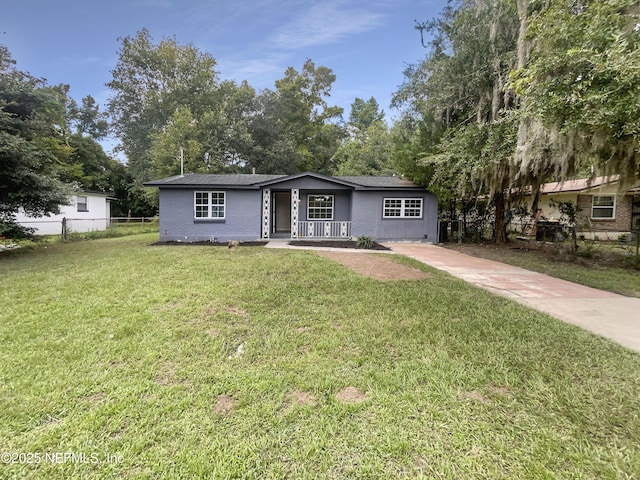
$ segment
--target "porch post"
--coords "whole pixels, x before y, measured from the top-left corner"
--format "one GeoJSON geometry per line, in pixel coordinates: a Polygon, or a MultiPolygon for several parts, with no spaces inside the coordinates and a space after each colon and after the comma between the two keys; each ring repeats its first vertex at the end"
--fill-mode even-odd
{"type": "Polygon", "coordinates": [[[291,192],[291,238],[298,238],[298,233],[299,201],[299,189],[292,189],[291,192]]]}
{"type": "Polygon", "coordinates": [[[271,198],[270,189],[266,188],[267,189],[263,189],[262,204],[262,238],[270,238],[270,230],[271,208],[271,198]]]}

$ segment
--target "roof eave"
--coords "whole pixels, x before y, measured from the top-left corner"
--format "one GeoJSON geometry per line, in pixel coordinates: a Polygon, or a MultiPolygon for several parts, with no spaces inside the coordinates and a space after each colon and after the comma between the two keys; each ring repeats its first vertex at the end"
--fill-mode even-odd
{"type": "Polygon", "coordinates": [[[176,189],[191,189],[204,188],[209,189],[213,188],[224,189],[251,190],[256,190],[261,187],[257,184],[244,185],[230,184],[204,184],[202,183],[182,184],[160,183],[152,182],[143,183],[143,187],[167,188],[176,189]]]}
{"type": "Polygon", "coordinates": [[[259,187],[263,187],[294,180],[305,177],[310,177],[329,182],[337,184],[354,188],[359,186],[357,184],[321,174],[313,172],[303,172],[301,173],[284,176],[280,178],[273,179],[261,182],[257,184],[259,187]]]}

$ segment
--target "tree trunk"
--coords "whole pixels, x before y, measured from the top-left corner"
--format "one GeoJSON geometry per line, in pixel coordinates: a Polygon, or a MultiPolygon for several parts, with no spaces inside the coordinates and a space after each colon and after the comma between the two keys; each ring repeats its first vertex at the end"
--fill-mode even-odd
{"type": "Polygon", "coordinates": [[[505,217],[505,198],[504,191],[501,190],[495,193],[493,199],[495,210],[495,240],[497,244],[506,244],[508,240],[507,237],[505,217]]]}
{"type": "Polygon", "coordinates": [[[540,190],[540,186],[537,181],[531,188],[532,188],[532,203],[530,209],[532,216],[533,214],[534,216],[538,209],[540,190]]]}

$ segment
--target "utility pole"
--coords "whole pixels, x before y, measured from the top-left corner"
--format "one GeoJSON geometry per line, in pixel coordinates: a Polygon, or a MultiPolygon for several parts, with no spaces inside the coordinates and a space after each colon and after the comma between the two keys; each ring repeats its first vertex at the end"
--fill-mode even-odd
{"type": "Polygon", "coordinates": [[[181,171],[180,175],[183,176],[184,174],[184,156],[183,147],[180,147],[179,150],[180,167],[181,171]]]}

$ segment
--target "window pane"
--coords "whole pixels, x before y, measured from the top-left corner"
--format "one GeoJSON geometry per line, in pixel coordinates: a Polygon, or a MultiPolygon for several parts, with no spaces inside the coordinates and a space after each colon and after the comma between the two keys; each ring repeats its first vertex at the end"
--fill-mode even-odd
{"type": "Polygon", "coordinates": [[[211,203],[215,205],[224,205],[224,193],[222,192],[215,192],[210,195],[212,196],[211,203]]]}
{"type": "Polygon", "coordinates": [[[85,196],[78,196],[77,199],[77,211],[81,212],[85,212],[88,211],[87,204],[87,197],[85,196]]]}
{"type": "Polygon", "coordinates": [[[407,217],[422,217],[422,199],[418,198],[411,198],[407,199],[384,199],[384,204],[383,217],[398,217],[402,218],[407,217]]]}
{"type": "Polygon", "coordinates": [[[308,219],[324,219],[333,220],[333,205],[334,195],[310,195],[308,198],[308,208],[307,215],[308,219]]]}
{"type": "Polygon", "coordinates": [[[225,218],[225,192],[195,192],[194,199],[194,214],[196,218],[225,218]]]}
{"type": "Polygon", "coordinates": [[[592,218],[613,218],[613,208],[609,207],[604,208],[600,207],[596,208],[594,208],[592,214],[592,218]]]}
{"type": "Polygon", "coordinates": [[[614,197],[612,196],[594,196],[593,199],[593,206],[597,206],[612,207],[614,206],[614,197]]]}
{"type": "Polygon", "coordinates": [[[400,217],[401,215],[401,210],[399,209],[391,209],[385,208],[384,212],[384,216],[387,217],[400,217]]]}
{"type": "Polygon", "coordinates": [[[196,192],[195,201],[196,204],[208,204],[208,192],[196,192]]]}
{"type": "Polygon", "coordinates": [[[224,206],[219,206],[213,205],[211,208],[211,217],[216,218],[220,218],[224,217],[224,206]]]}
{"type": "Polygon", "coordinates": [[[208,206],[206,205],[196,205],[195,210],[195,216],[198,218],[204,218],[208,217],[208,206]]]}
{"type": "Polygon", "coordinates": [[[420,217],[421,213],[422,199],[405,199],[405,204],[404,217],[420,217]]]}
{"type": "Polygon", "coordinates": [[[402,201],[399,199],[384,199],[384,212],[383,217],[401,217],[401,209],[402,201]]]}

